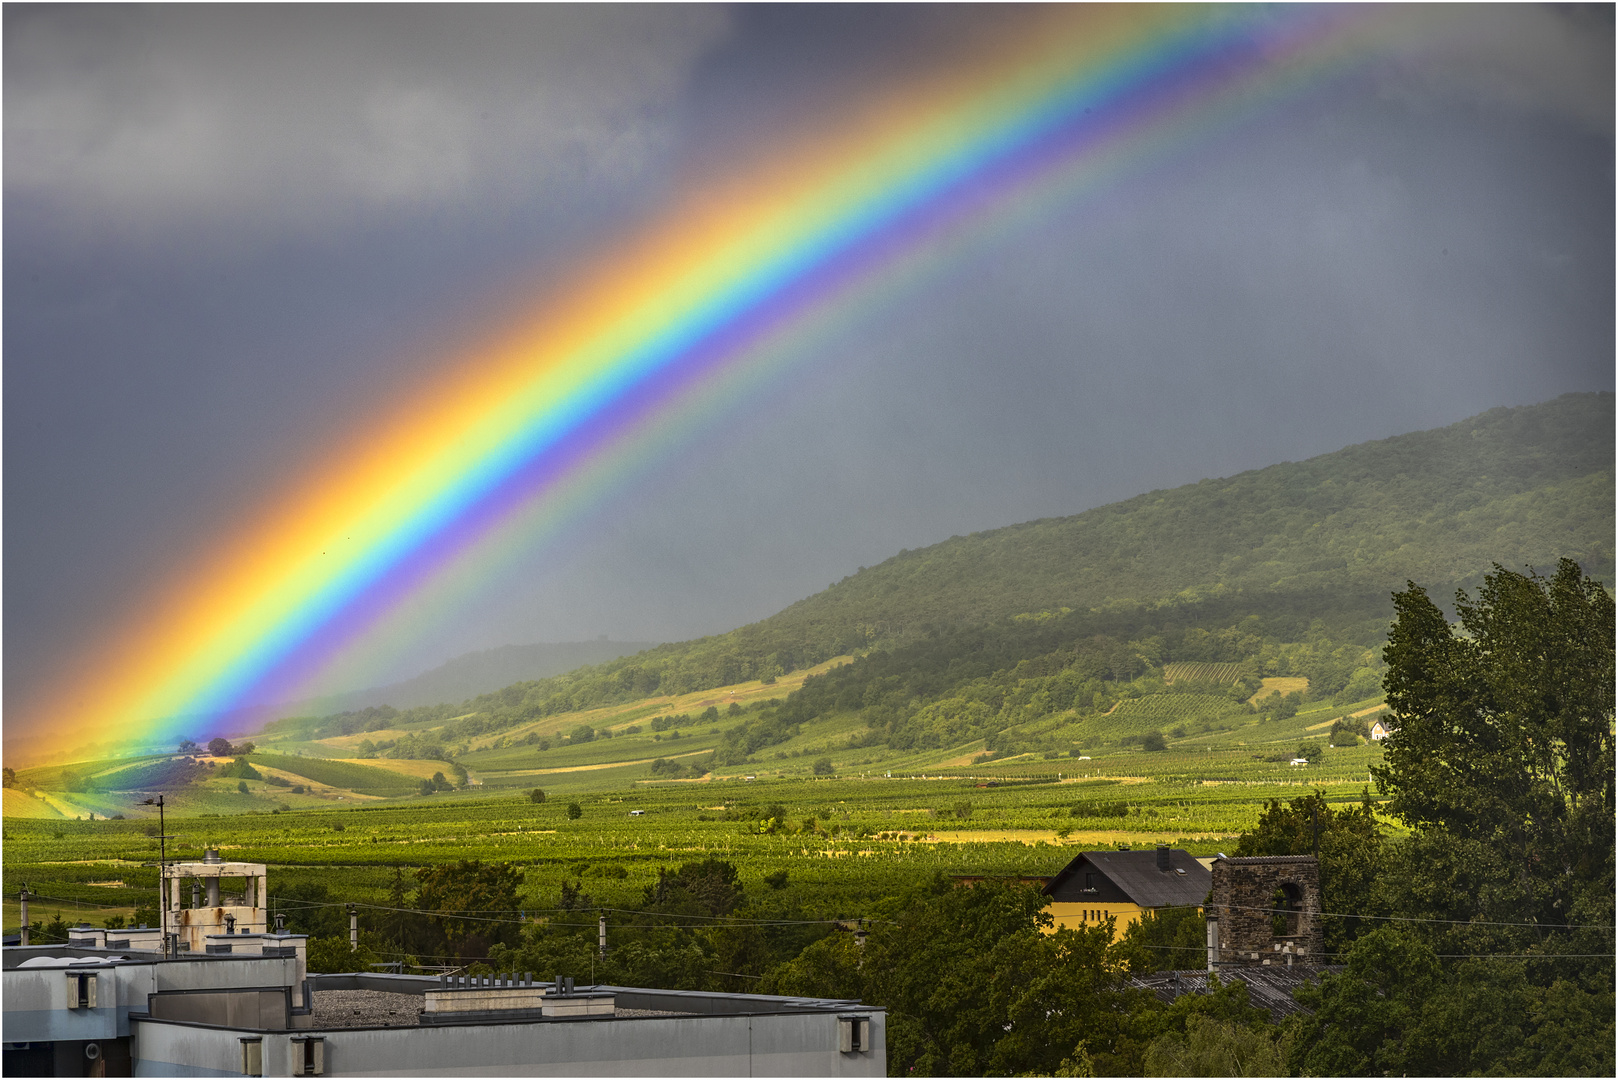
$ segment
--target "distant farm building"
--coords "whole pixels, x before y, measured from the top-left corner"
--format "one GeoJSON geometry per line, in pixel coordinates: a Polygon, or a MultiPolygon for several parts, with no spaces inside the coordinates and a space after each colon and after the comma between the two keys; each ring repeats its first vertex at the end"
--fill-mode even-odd
{"type": "Polygon", "coordinates": [[[1052,901],[1048,907],[1057,927],[1075,928],[1098,925],[1109,918],[1115,919],[1115,935],[1123,932],[1126,927],[1157,910],[1180,907],[1199,908],[1207,898],[1213,879],[1210,870],[1185,850],[1160,846],[1154,851],[1095,851],[1079,854],[1043,888],[1052,901]]]}
{"type": "Polygon", "coordinates": [[[1371,725],[1370,734],[1371,741],[1382,741],[1389,737],[1393,732],[1393,727],[1388,723],[1382,720],[1378,720],[1371,725]]]}

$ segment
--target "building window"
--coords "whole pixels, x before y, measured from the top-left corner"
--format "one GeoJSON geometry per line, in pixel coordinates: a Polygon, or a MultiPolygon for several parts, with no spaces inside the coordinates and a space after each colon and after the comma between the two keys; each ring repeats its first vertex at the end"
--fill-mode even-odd
{"type": "Polygon", "coordinates": [[[68,995],[67,1008],[72,1009],[96,1009],[96,988],[97,976],[90,974],[69,972],[67,976],[68,982],[68,995]]]}
{"type": "Polygon", "coordinates": [[[317,1076],[324,1075],[324,1038],[298,1038],[291,1039],[292,1055],[292,1075],[317,1076]]]}
{"type": "Polygon", "coordinates": [[[241,1038],[241,1071],[244,1076],[262,1076],[263,1072],[262,1063],[262,1038],[241,1038]]]}

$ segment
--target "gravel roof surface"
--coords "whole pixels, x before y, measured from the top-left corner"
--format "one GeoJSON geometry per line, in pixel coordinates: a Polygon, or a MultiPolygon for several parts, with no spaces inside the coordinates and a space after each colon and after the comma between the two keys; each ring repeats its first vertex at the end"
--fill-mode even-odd
{"type": "MultiPolygon", "coordinates": [[[[421,995],[371,990],[313,990],[313,1027],[318,1028],[404,1026],[419,1026],[419,1018],[425,1003],[421,995]]],[[[617,1008],[614,1014],[619,1017],[687,1016],[696,1014],[676,1011],[617,1008]]]]}
{"type": "Polygon", "coordinates": [[[401,994],[370,990],[326,990],[312,992],[314,1027],[342,1027],[418,1026],[420,1014],[424,1006],[424,997],[413,994],[401,994]]]}

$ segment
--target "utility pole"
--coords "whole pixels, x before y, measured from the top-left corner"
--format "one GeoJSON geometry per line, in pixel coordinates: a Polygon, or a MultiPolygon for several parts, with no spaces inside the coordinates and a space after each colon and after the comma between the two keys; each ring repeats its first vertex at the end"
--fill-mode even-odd
{"type": "Polygon", "coordinates": [[[20,894],[20,903],[21,927],[19,939],[20,945],[25,947],[29,945],[30,928],[28,906],[30,897],[26,881],[22,886],[20,894]]]}
{"type": "Polygon", "coordinates": [[[350,922],[349,932],[351,952],[357,952],[358,946],[357,906],[354,902],[346,904],[350,922]]]}
{"type": "Polygon", "coordinates": [[[164,810],[164,796],[160,795],[144,800],[143,805],[155,805],[159,808],[160,822],[159,903],[158,907],[160,926],[160,934],[163,955],[167,958],[170,954],[170,943],[166,926],[166,915],[168,904],[167,890],[168,884],[166,873],[166,841],[167,837],[164,810]]]}
{"type": "Polygon", "coordinates": [[[607,923],[605,914],[600,914],[598,924],[598,930],[599,952],[601,960],[605,961],[607,953],[607,923]]]}

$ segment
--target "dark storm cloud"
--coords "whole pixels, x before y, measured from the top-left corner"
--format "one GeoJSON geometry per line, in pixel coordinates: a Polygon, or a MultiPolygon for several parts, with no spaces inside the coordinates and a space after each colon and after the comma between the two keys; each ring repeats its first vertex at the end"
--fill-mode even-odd
{"type": "Polygon", "coordinates": [[[1390,61],[1383,74],[1385,89],[1413,98],[1470,98],[1486,106],[1525,115],[1557,115],[1612,138],[1614,127],[1614,10],[1611,4],[1438,6],[1411,9],[1407,32],[1387,45],[1390,61]]]}
{"type": "Polygon", "coordinates": [[[549,187],[583,181],[618,184],[642,171],[668,136],[666,103],[677,96],[694,62],[726,35],[726,13],[712,6],[494,5],[472,12],[436,5],[229,5],[40,7],[8,10],[5,49],[6,190],[121,224],[158,228],[185,219],[228,217],[277,228],[331,222],[371,210],[408,210],[471,199],[510,202],[545,195],[549,187]]]}
{"type": "MultiPolygon", "coordinates": [[[[1456,420],[1484,409],[1613,386],[1612,22],[1610,8],[1413,8],[1373,62],[1066,202],[1023,227],[984,227],[902,292],[815,342],[776,383],[636,475],[473,606],[430,628],[389,677],[405,677],[460,652],[515,642],[582,638],[677,639],[753,621],[899,549],[1456,420]]],[[[237,517],[335,431],[366,422],[377,390],[433,364],[488,301],[534,268],[553,268],[655,205],[684,171],[719,167],[740,150],[1004,15],[992,7],[767,6],[717,9],[649,8],[6,8],[6,674],[9,700],[194,539],[237,517]]]]}

